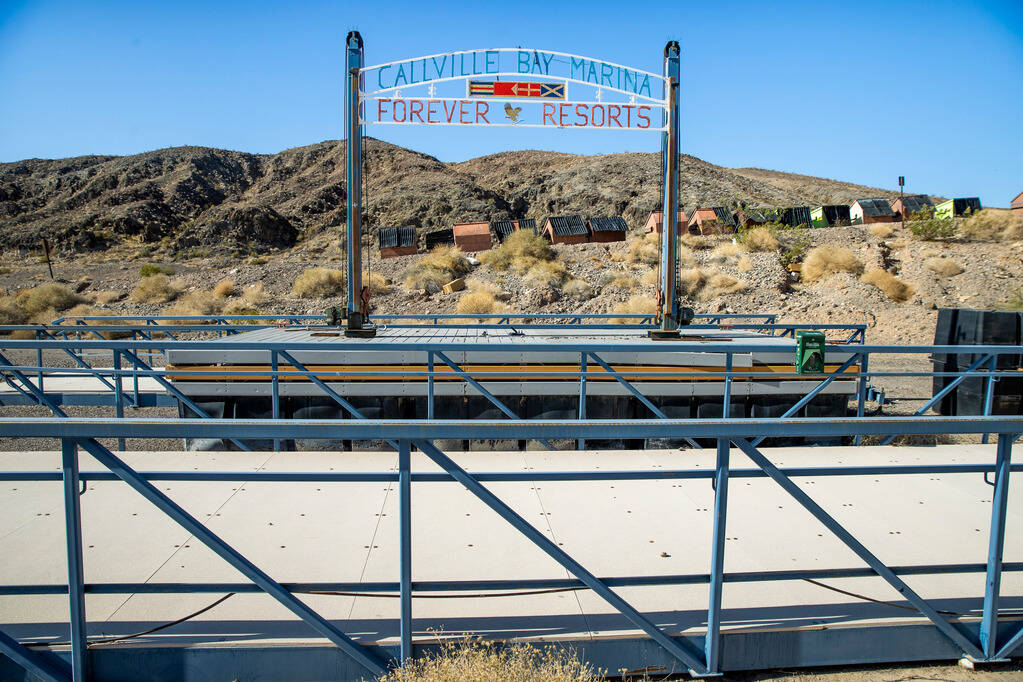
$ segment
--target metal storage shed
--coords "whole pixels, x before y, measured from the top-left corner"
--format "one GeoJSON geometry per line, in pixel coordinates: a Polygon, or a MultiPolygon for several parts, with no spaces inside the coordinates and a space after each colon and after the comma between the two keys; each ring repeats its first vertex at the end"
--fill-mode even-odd
{"type": "Polygon", "coordinates": [[[582,216],[563,216],[549,217],[546,221],[543,232],[553,244],[575,244],[586,243],[589,238],[589,233],[582,216]]]}
{"type": "Polygon", "coordinates": [[[503,242],[507,236],[518,229],[514,221],[510,220],[499,220],[490,222],[490,228],[497,240],[499,244],[503,242]]]}
{"type": "Polygon", "coordinates": [[[1023,192],[1020,192],[1012,201],[1010,206],[1010,210],[1014,213],[1023,213],[1023,192]]]}
{"type": "MultiPolygon", "coordinates": [[[[644,230],[645,233],[655,232],[659,234],[663,232],[663,211],[658,210],[651,212],[645,225],[644,230]]],[[[684,226],[687,225],[688,218],[684,210],[679,209],[677,215],[676,229],[679,234],[684,231],[684,226]]]]}
{"type": "Polygon", "coordinates": [[[449,229],[443,229],[425,233],[423,236],[424,246],[426,250],[430,250],[439,245],[454,244],[453,230],[449,229]]]}
{"type": "Polygon", "coordinates": [[[621,217],[590,217],[587,221],[589,228],[591,241],[596,242],[605,242],[624,241],[628,230],[627,222],[621,217]]]}
{"type": "Polygon", "coordinates": [[[378,230],[378,242],[381,258],[387,258],[417,254],[417,242],[416,231],[414,227],[385,227],[378,230]]]}
{"type": "Polygon", "coordinates": [[[839,225],[851,225],[850,207],[846,205],[823,205],[812,210],[810,215],[811,221],[811,226],[815,228],[829,227],[839,225]]]}
{"type": "Polygon", "coordinates": [[[455,245],[465,252],[475,252],[488,250],[492,248],[492,242],[489,222],[476,222],[457,224],[453,226],[453,236],[455,245]]]}
{"type": "Polygon", "coordinates": [[[930,198],[925,195],[908,195],[894,200],[892,203],[892,209],[896,217],[904,221],[909,217],[922,211],[934,210],[934,205],[930,198]]]}
{"type": "Polygon", "coordinates": [[[694,211],[688,223],[689,231],[698,234],[723,234],[735,232],[736,224],[734,218],[729,210],[723,207],[715,207],[711,208],[699,208],[694,211]]]}
{"type": "Polygon", "coordinates": [[[938,204],[935,208],[935,217],[942,218],[950,218],[968,214],[981,210],[982,208],[979,198],[973,197],[971,198],[960,198],[950,199],[944,202],[938,204]]]}
{"type": "Polygon", "coordinates": [[[535,219],[525,218],[514,221],[516,225],[518,230],[527,230],[531,231],[534,235],[537,234],[537,227],[535,219]]]}
{"type": "Polygon", "coordinates": [[[858,199],[851,204],[850,209],[850,216],[852,224],[866,224],[884,222],[895,222],[897,219],[888,201],[882,198],[867,198],[863,199],[858,199]]]}
{"type": "Polygon", "coordinates": [[[812,225],[811,210],[809,206],[799,206],[779,209],[778,214],[778,221],[788,226],[795,227],[802,225],[809,227],[812,225]]]}

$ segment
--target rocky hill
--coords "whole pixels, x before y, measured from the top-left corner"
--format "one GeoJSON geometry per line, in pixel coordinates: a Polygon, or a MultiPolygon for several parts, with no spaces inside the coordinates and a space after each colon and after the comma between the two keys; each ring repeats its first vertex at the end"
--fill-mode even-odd
{"type": "MultiPolygon", "coordinates": [[[[56,160],[35,159],[0,164],[0,238],[5,246],[32,249],[46,236],[59,252],[83,252],[128,243],[150,244],[169,257],[200,253],[254,253],[283,248],[344,225],[346,218],[345,142],[329,141],[267,155],[194,147],[171,148],[130,156],[90,156],[56,160]]],[[[540,151],[509,152],[448,164],[433,157],[369,138],[365,143],[366,226],[411,225],[424,228],[445,227],[457,221],[528,217],[541,219],[555,214],[623,215],[634,228],[660,202],[660,155],[637,153],[586,156],[540,151]]],[[[681,195],[682,206],[717,205],[740,199],[755,205],[776,206],[846,203],[861,196],[894,196],[892,192],[830,180],[757,169],[726,169],[689,156],[682,156],[681,195]]]]}

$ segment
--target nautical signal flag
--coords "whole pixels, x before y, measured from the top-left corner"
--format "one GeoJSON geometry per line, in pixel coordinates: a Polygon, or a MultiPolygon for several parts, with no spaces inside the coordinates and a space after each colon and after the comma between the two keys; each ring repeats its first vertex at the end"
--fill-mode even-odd
{"type": "Polygon", "coordinates": [[[468,85],[468,95],[472,97],[491,97],[545,99],[566,99],[566,83],[524,82],[480,80],[469,80],[468,85]]]}

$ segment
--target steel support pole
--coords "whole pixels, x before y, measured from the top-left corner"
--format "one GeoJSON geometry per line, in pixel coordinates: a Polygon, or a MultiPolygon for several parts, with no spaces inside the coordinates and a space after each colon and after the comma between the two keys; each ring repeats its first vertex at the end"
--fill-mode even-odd
{"type": "Polygon", "coordinates": [[[432,351],[427,351],[428,376],[427,389],[427,419],[434,420],[434,392],[435,388],[434,367],[434,355],[432,351]]]}
{"type": "MultiPolygon", "coordinates": [[[[866,391],[868,382],[869,360],[869,354],[861,353],[860,371],[861,375],[858,382],[857,395],[857,417],[862,418],[865,413],[866,391]]],[[[854,445],[860,445],[863,436],[858,435],[853,438],[854,445]]]]}
{"type": "MultiPolygon", "coordinates": [[[[115,396],[115,417],[119,420],[124,419],[124,407],[123,380],[120,371],[122,367],[121,360],[121,351],[113,350],[113,369],[116,371],[113,377],[115,396]]],[[[117,449],[122,452],[126,450],[126,439],[120,436],[117,440],[117,449]]]]}
{"type": "Polygon", "coordinates": [[[410,441],[402,439],[399,443],[399,522],[400,544],[399,573],[400,613],[400,660],[403,664],[413,656],[412,630],[412,593],[411,496],[410,441]]]}
{"type": "Polygon", "coordinates": [[[69,439],[62,439],[63,498],[65,518],[66,550],[68,573],[69,614],[70,632],[72,680],[78,682],[88,679],[87,665],[86,616],[84,594],[84,583],[78,458],[77,443],[69,439]]]}
{"type": "Polygon", "coordinates": [[[661,304],[661,332],[672,332],[678,329],[678,306],[676,286],[677,276],[677,241],[679,236],[677,232],[679,166],[679,103],[680,49],[678,41],[669,41],[665,47],[664,54],[665,97],[667,101],[667,130],[662,136],[663,171],[663,222],[661,256],[661,290],[663,297],[661,304]]]}
{"type": "Polygon", "coordinates": [[[715,492],[708,614],[705,641],[705,654],[707,670],[711,672],[718,672],[719,666],[720,620],[726,528],[730,443],[729,439],[719,438],[717,442],[717,456],[714,482],[715,492]]]}
{"type": "MultiPolygon", "coordinates": [[[[579,393],[578,418],[582,420],[586,419],[586,383],[587,379],[586,375],[587,367],[587,353],[584,352],[580,354],[580,374],[579,393]]],[[[585,439],[579,438],[577,441],[577,448],[580,452],[585,449],[585,439]]]]}
{"type": "Polygon", "coordinates": [[[363,41],[358,31],[350,31],[346,40],[346,103],[345,108],[347,127],[346,161],[347,167],[347,329],[362,329],[364,323],[360,302],[360,296],[362,288],[361,271],[362,203],[362,128],[360,124],[360,73],[363,66],[363,41]]]}
{"type": "Polygon", "coordinates": [[[996,652],[996,638],[1005,531],[1009,478],[1011,467],[1012,436],[1007,434],[999,434],[996,448],[995,483],[992,499],[992,510],[989,537],[989,550],[987,564],[987,575],[982,620],[980,628],[980,640],[985,658],[992,658],[996,652]]]}
{"type": "MultiPolygon", "coordinates": [[[[985,399],[984,416],[990,416],[992,411],[994,398],[994,384],[997,380],[994,375],[997,370],[997,366],[998,356],[992,355],[989,361],[988,370],[989,373],[985,383],[985,399]]],[[[990,434],[985,433],[982,437],[982,444],[988,444],[990,434]]]]}

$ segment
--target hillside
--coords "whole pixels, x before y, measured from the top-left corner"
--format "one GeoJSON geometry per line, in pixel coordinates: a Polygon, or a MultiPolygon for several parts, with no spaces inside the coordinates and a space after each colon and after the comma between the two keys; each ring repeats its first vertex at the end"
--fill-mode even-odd
{"type": "MultiPolygon", "coordinates": [[[[329,141],[266,155],[196,147],[171,148],[130,156],[93,156],[56,160],[35,159],[0,164],[0,240],[9,248],[36,249],[44,236],[60,251],[78,253],[123,244],[151,245],[154,251],[169,258],[201,254],[254,253],[290,247],[315,234],[339,234],[346,220],[345,142],[329,141]]],[[[660,201],[660,156],[649,152],[587,156],[540,151],[507,152],[452,164],[375,139],[366,139],[365,223],[370,230],[385,225],[412,225],[423,228],[446,227],[457,221],[546,216],[565,213],[624,216],[636,228],[660,201]]],[[[758,205],[776,206],[845,203],[862,196],[894,196],[892,192],[824,179],[756,169],[726,169],[683,155],[680,196],[683,207],[721,204],[740,199],[758,205]]]]}

